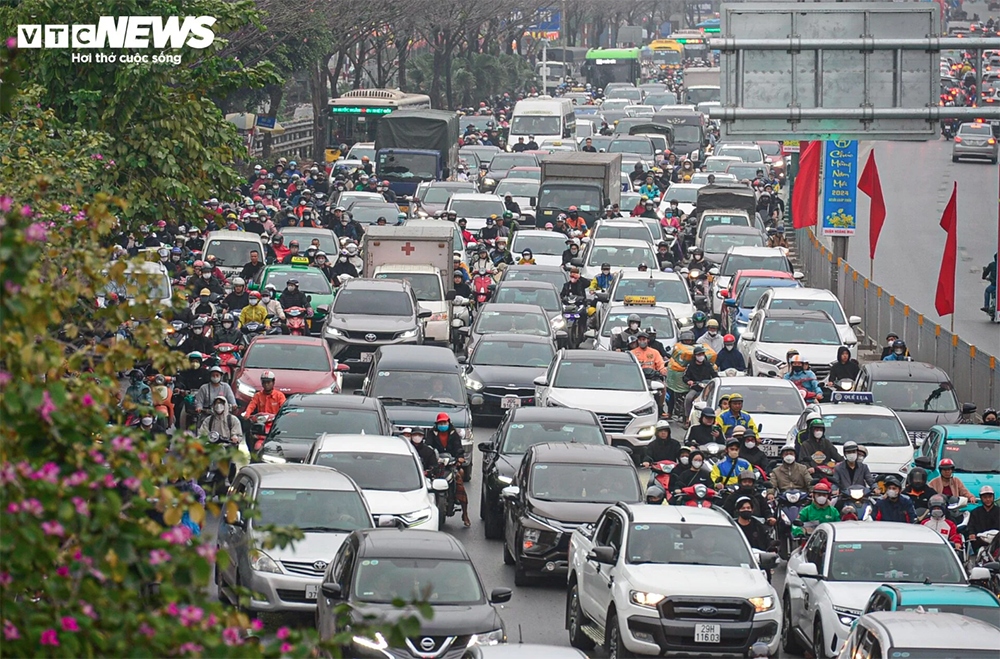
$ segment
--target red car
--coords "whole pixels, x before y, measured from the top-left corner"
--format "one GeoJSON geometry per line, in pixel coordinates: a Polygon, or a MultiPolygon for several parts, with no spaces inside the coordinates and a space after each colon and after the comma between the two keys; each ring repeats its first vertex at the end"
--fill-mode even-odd
{"type": "Polygon", "coordinates": [[[247,348],[234,377],[234,392],[241,408],[247,405],[260,386],[260,376],[265,371],[273,371],[275,375],[275,387],[287,396],[299,393],[323,393],[336,394],[341,392],[342,373],[350,368],[346,365],[338,363],[332,356],[325,340],[319,337],[301,336],[260,336],[253,340],[247,348]]]}

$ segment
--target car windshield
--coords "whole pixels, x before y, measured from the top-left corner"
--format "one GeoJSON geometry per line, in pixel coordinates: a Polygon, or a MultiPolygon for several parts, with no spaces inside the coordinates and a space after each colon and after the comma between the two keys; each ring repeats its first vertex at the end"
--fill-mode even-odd
{"type": "Polygon", "coordinates": [[[993,440],[959,439],[948,439],[943,448],[943,456],[952,459],[955,464],[955,471],[963,473],[1000,474],[1000,442],[993,440]]]}
{"type": "Polygon", "coordinates": [[[546,115],[515,115],[510,124],[510,133],[516,135],[561,135],[562,131],[561,124],[561,118],[558,116],[546,115]]]}
{"type": "Polygon", "coordinates": [[[687,287],[680,279],[661,279],[637,278],[624,278],[619,281],[615,289],[613,301],[618,302],[624,301],[626,296],[654,296],[657,303],[667,303],[686,304],[691,302],[687,287]]]}
{"type": "Polygon", "coordinates": [[[501,198],[491,199],[487,199],[465,200],[452,198],[449,204],[449,211],[455,212],[458,217],[487,218],[493,215],[502,216],[506,209],[501,198]]]}
{"type": "Polygon", "coordinates": [[[355,580],[354,597],[361,602],[378,603],[390,603],[396,600],[424,602],[431,605],[482,603],[484,597],[478,578],[472,564],[464,560],[446,560],[415,558],[382,558],[361,560],[358,564],[355,580]]]}
{"type": "MultiPolygon", "coordinates": [[[[700,233],[705,234],[708,228],[719,226],[741,226],[745,227],[750,225],[749,219],[743,215],[727,215],[709,214],[707,213],[702,216],[700,227],[700,233]]],[[[709,250],[706,246],[705,251],[720,251],[725,252],[725,249],[719,250],[709,250]]]]}
{"type": "Polygon", "coordinates": [[[674,143],[700,143],[702,136],[702,130],[699,126],[687,124],[675,124],[673,127],[674,143]]]}
{"type": "Polygon", "coordinates": [[[763,165],[741,163],[728,166],[726,172],[734,175],[737,179],[741,180],[745,179],[752,180],[757,177],[757,170],[764,169],[763,165]]]}
{"type": "Polygon", "coordinates": [[[541,312],[537,313],[518,311],[492,311],[487,307],[481,313],[475,324],[474,332],[478,334],[512,333],[517,334],[526,334],[540,336],[549,336],[549,326],[547,318],[541,312]]]}
{"type": "Polygon", "coordinates": [[[649,563],[717,566],[751,568],[755,563],[739,530],[729,525],[706,525],[690,523],[655,523],[651,524],[632,524],[629,533],[627,548],[627,562],[632,563],[649,563]]]}
{"type": "Polygon", "coordinates": [[[250,261],[250,251],[261,252],[261,247],[258,241],[244,240],[214,239],[210,236],[205,246],[203,256],[206,260],[210,256],[215,256],[217,265],[232,267],[242,266],[250,261]]]}
{"type": "Polygon", "coordinates": [[[505,454],[523,454],[532,446],[540,443],[559,442],[568,442],[581,444],[604,445],[606,441],[599,427],[595,425],[584,425],[561,422],[540,422],[513,423],[509,425],[499,452],[505,454]]]}
{"type": "Polygon", "coordinates": [[[781,155],[782,151],[782,147],[780,143],[776,142],[762,142],[757,145],[766,156],[774,156],[781,155]]]}
{"type": "Polygon", "coordinates": [[[639,484],[634,471],[631,467],[614,465],[565,464],[555,463],[545,464],[537,463],[532,466],[529,482],[531,495],[538,499],[548,501],[601,503],[611,503],[619,501],[632,502],[639,500],[639,484]]]}
{"type": "Polygon", "coordinates": [[[744,384],[720,387],[720,395],[741,394],[744,399],[743,411],[751,414],[798,415],[806,408],[802,397],[794,387],[754,386],[744,384]]]}
{"type": "Polygon", "coordinates": [[[925,543],[907,543],[889,540],[884,542],[835,542],[832,547],[829,573],[827,577],[830,581],[915,583],[956,584],[965,583],[965,577],[952,549],[945,542],[925,543]]]}
{"type": "Polygon", "coordinates": [[[423,485],[423,476],[412,456],[394,454],[363,452],[320,451],[313,464],[331,467],[351,477],[361,489],[406,492],[422,489],[423,485]]]}
{"type": "Polygon", "coordinates": [[[364,203],[353,206],[350,212],[351,217],[356,221],[362,224],[373,225],[377,223],[378,218],[385,218],[388,223],[394,223],[399,212],[398,207],[392,204],[374,204],[364,203]]]}
{"type": "Polygon", "coordinates": [[[508,181],[501,181],[496,188],[496,194],[502,197],[508,194],[514,197],[537,197],[538,193],[538,184],[534,182],[508,181]]]}
{"type": "Polygon", "coordinates": [[[427,273],[393,272],[377,273],[375,279],[392,279],[408,281],[416,294],[418,301],[427,301],[440,302],[444,299],[441,287],[440,275],[427,273]]]}
{"type": "Polygon", "coordinates": [[[664,194],[664,198],[670,201],[675,199],[680,203],[694,203],[697,201],[698,191],[698,187],[682,187],[670,186],[664,194]]]}
{"type": "Polygon", "coordinates": [[[719,157],[720,158],[714,158],[706,159],[705,166],[705,171],[711,173],[725,172],[727,167],[736,161],[719,157]]]}
{"type": "Polygon", "coordinates": [[[566,235],[555,231],[527,235],[520,231],[515,233],[511,250],[513,254],[519,254],[525,249],[530,249],[534,255],[561,255],[565,249],[566,235]]]}
{"type": "Polygon", "coordinates": [[[360,494],[355,491],[288,489],[276,489],[266,488],[266,481],[256,495],[256,503],[260,518],[254,521],[255,526],[294,526],[309,532],[335,532],[348,533],[356,529],[371,528],[371,520],[360,494]]]}
{"type": "Polygon", "coordinates": [[[650,246],[630,247],[603,245],[595,245],[588,261],[589,266],[599,266],[604,263],[609,263],[612,267],[635,268],[642,264],[655,266],[657,262],[650,246]]]}
{"type": "Polygon", "coordinates": [[[758,234],[732,233],[710,233],[705,236],[703,247],[703,251],[711,253],[726,253],[730,247],[758,247],[763,246],[763,240],[762,236],[758,234]]]}
{"type": "Polygon", "coordinates": [[[299,280],[299,290],[307,294],[328,295],[333,295],[333,291],[329,281],[318,269],[309,268],[291,270],[269,270],[263,285],[274,284],[280,298],[280,292],[284,290],[288,279],[295,278],[299,280]]]}
{"type": "Polygon", "coordinates": [[[598,188],[580,187],[570,184],[561,184],[559,185],[542,185],[538,194],[538,205],[544,208],[556,208],[566,210],[572,205],[576,205],[580,211],[596,211],[602,208],[601,204],[602,198],[598,188]]]}
{"type": "Polygon", "coordinates": [[[273,423],[273,429],[268,439],[278,438],[282,441],[289,439],[305,440],[311,442],[323,433],[346,434],[382,434],[378,413],[372,410],[354,409],[329,409],[314,407],[301,407],[285,405],[280,411],[273,423]]]}
{"type": "Polygon", "coordinates": [[[769,305],[769,309],[798,310],[805,311],[809,310],[816,311],[823,311],[830,315],[834,322],[840,324],[846,324],[839,302],[834,299],[804,299],[774,298],[769,305]]]}
{"type": "Polygon", "coordinates": [[[552,346],[546,343],[527,343],[511,340],[493,340],[485,337],[478,345],[471,361],[472,365],[485,366],[505,366],[542,368],[548,366],[554,354],[552,346]]]}
{"type": "Polygon", "coordinates": [[[721,95],[720,88],[717,87],[713,88],[709,87],[707,88],[689,88],[685,93],[685,99],[687,104],[697,105],[704,102],[716,101],[720,101],[721,95]]]}
{"type": "Polygon", "coordinates": [[[379,398],[428,399],[455,404],[465,404],[464,388],[458,373],[428,373],[405,371],[388,371],[380,370],[374,378],[373,395],[379,398]]]}
{"type": "Polygon", "coordinates": [[[375,158],[376,154],[376,151],[373,145],[366,145],[356,144],[348,150],[347,159],[359,160],[367,156],[370,160],[375,158]]]}
{"type": "Polygon", "coordinates": [[[608,146],[614,138],[611,136],[593,135],[595,136],[591,136],[592,146],[600,151],[602,150],[606,151],[608,146]]]}
{"type": "MultiPolygon", "coordinates": [[[[899,611],[913,612],[920,611],[927,613],[953,613],[977,619],[995,627],[1000,619],[1000,606],[983,606],[952,604],[921,604],[912,606],[900,605],[894,610],[899,611]]],[[[915,655],[897,655],[908,659],[915,655]]],[[[929,658],[931,655],[922,655],[929,658]]],[[[960,657],[966,657],[962,653],[960,657]]]]}
{"type": "Polygon", "coordinates": [[[535,181],[536,183],[540,182],[541,176],[540,168],[534,166],[528,169],[521,169],[513,168],[508,171],[508,175],[513,178],[524,179],[529,179],[535,181]]]}
{"type": "Polygon", "coordinates": [[[522,288],[512,285],[500,286],[494,295],[493,302],[500,303],[531,304],[539,306],[548,311],[560,311],[562,308],[558,293],[553,288],[522,288]]]}
{"type": "Polygon", "coordinates": [[[653,239],[645,225],[639,224],[628,226],[614,226],[603,224],[598,226],[595,235],[591,236],[591,240],[599,238],[639,240],[648,242],[653,239]]]}
{"type": "Polygon", "coordinates": [[[538,164],[534,155],[528,154],[515,154],[517,153],[508,154],[498,153],[490,162],[490,171],[505,171],[517,166],[534,167],[538,164]]]}
{"type": "Polygon", "coordinates": [[[336,295],[333,313],[340,315],[353,314],[388,316],[410,316],[414,313],[411,299],[406,293],[399,291],[360,289],[352,289],[344,287],[336,295]]]}
{"type": "MultiPolygon", "coordinates": [[[[507,268],[503,277],[503,282],[514,281],[522,281],[545,282],[550,283],[560,290],[567,280],[567,276],[564,270],[542,270],[537,266],[523,266],[507,268]]],[[[564,234],[557,234],[561,236],[564,234]]]]}
{"type": "Polygon", "coordinates": [[[601,361],[564,359],[560,363],[552,386],[556,388],[625,391],[637,392],[646,390],[644,378],[636,363],[616,361],[601,361]]]}
{"type": "Polygon", "coordinates": [[[425,180],[434,180],[437,176],[438,161],[436,156],[429,154],[407,153],[393,152],[395,153],[383,153],[379,158],[377,174],[381,177],[390,180],[406,181],[414,179],[425,180]]]}
{"type": "Polygon", "coordinates": [[[628,313],[613,313],[608,316],[603,327],[601,335],[610,338],[613,328],[618,327],[624,329],[627,325],[627,319],[629,315],[634,314],[639,315],[641,319],[640,324],[641,328],[653,327],[656,331],[657,340],[675,338],[675,325],[671,316],[663,314],[642,313],[631,309],[628,313]]]}
{"type": "Polygon", "coordinates": [[[764,270],[768,270],[791,273],[788,261],[785,257],[780,255],[770,256],[754,256],[731,254],[727,256],[721,271],[721,276],[733,276],[740,270],[751,269],[764,270]]]}
{"type": "Polygon", "coordinates": [[[299,343],[284,343],[257,341],[251,345],[243,362],[244,369],[257,369],[320,371],[332,372],[332,367],[329,356],[325,346],[299,343]]]}
{"type": "Polygon", "coordinates": [[[759,341],[766,343],[810,344],[819,345],[840,345],[842,341],[835,325],[826,320],[802,319],[771,319],[765,320],[759,341]]]}
{"type": "Polygon", "coordinates": [[[610,99],[626,99],[631,102],[640,102],[642,95],[642,91],[637,88],[631,87],[619,87],[606,92],[606,96],[610,99]]]}
{"type": "Polygon", "coordinates": [[[950,382],[887,381],[881,380],[875,380],[872,384],[872,390],[875,404],[884,406],[896,411],[945,413],[958,411],[958,403],[950,382]]]}
{"type": "Polygon", "coordinates": [[[735,157],[740,159],[740,161],[748,163],[757,163],[761,162],[761,151],[756,147],[749,147],[727,146],[723,145],[718,151],[719,156],[735,157]]]}
{"type": "Polygon", "coordinates": [[[862,446],[877,446],[881,447],[910,446],[910,442],[900,422],[893,417],[869,415],[850,416],[833,414],[824,414],[823,418],[826,424],[825,436],[836,445],[842,445],[847,441],[855,441],[862,446]]]}
{"type": "Polygon", "coordinates": [[[760,283],[755,281],[754,283],[740,286],[740,294],[738,306],[742,308],[754,308],[762,295],[768,290],[773,287],[785,287],[784,280],[765,280],[760,283]]]}
{"type": "Polygon", "coordinates": [[[668,106],[677,104],[676,95],[672,92],[658,92],[647,95],[644,101],[647,104],[656,107],[668,106]]]}
{"type": "Polygon", "coordinates": [[[108,282],[104,287],[105,293],[115,293],[121,298],[133,299],[139,295],[140,291],[150,300],[160,300],[169,298],[171,290],[169,277],[160,273],[139,273],[126,273],[124,287],[112,281],[108,282]]]}
{"type": "Polygon", "coordinates": [[[427,203],[444,205],[457,190],[442,187],[428,186],[419,191],[418,197],[422,202],[427,203]]]}
{"type": "Polygon", "coordinates": [[[641,139],[615,139],[607,146],[607,152],[612,153],[626,153],[650,156],[654,155],[655,149],[651,141],[646,138],[641,139]]]}

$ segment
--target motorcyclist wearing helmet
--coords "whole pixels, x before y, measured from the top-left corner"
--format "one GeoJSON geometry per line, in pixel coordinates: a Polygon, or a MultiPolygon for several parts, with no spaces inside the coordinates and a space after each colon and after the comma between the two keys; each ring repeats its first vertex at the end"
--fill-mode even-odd
{"type": "Polygon", "coordinates": [[[711,480],[719,488],[738,485],[741,473],[752,468],[749,462],[739,457],[741,440],[731,436],[725,441],[726,447],[725,455],[711,470],[711,480]]]}
{"type": "Polygon", "coordinates": [[[671,481],[670,485],[675,495],[681,494],[683,489],[693,485],[702,484],[711,489],[712,485],[709,470],[704,467],[704,454],[701,449],[695,448],[690,452],[690,465],[688,469],[675,469],[671,474],[671,481]]]}
{"type": "Polygon", "coordinates": [[[913,502],[915,509],[925,509],[929,507],[929,501],[931,497],[938,494],[935,490],[928,485],[927,478],[927,470],[921,467],[914,467],[907,475],[903,490],[903,494],[909,497],[913,502]]]}
{"type": "Polygon", "coordinates": [[[250,302],[240,311],[239,320],[240,326],[245,327],[248,323],[255,322],[269,325],[267,308],[262,304],[262,294],[258,291],[251,291],[248,296],[250,302]]]}
{"type": "Polygon", "coordinates": [[[985,531],[1000,529],[1000,510],[995,503],[995,493],[993,487],[987,484],[980,488],[979,494],[982,501],[982,505],[972,510],[969,517],[968,528],[969,540],[976,549],[988,544],[977,536],[985,531]]]}
{"type": "Polygon", "coordinates": [[[195,411],[199,413],[210,408],[213,401],[218,397],[223,397],[230,407],[236,409],[237,403],[234,394],[229,384],[223,381],[223,369],[219,366],[212,366],[209,370],[209,382],[202,386],[198,391],[195,397],[195,411]]]}
{"type": "Polygon", "coordinates": [[[693,327],[691,331],[694,333],[694,337],[696,341],[708,331],[707,325],[708,317],[703,311],[696,311],[692,317],[693,327]]]}
{"type": "Polygon", "coordinates": [[[223,299],[222,303],[225,308],[233,312],[238,313],[249,304],[249,294],[247,289],[245,280],[241,277],[236,277],[233,281],[233,291],[223,299]]]}
{"type": "Polygon", "coordinates": [[[743,426],[735,426],[732,432],[732,437],[742,437],[742,445],[740,451],[740,457],[748,461],[754,467],[760,469],[762,473],[769,473],[772,466],[772,460],[768,456],[760,447],[760,441],[756,434],[746,431],[743,426]],[[741,429],[745,432],[740,433],[741,429]]]}
{"type": "Polygon", "coordinates": [[[282,292],[279,301],[283,309],[288,309],[294,307],[300,307],[307,310],[307,315],[311,315],[311,306],[308,298],[304,292],[299,288],[299,280],[295,277],[287,279],[285,288],[282,292]]]}
{"type": "Polygon", "coordinates": [[[215,346],[224,343],[228,343],[239,346],[242,345],[244,338],[236,323],[236,317],[231,313],[226,312],[221,318],[220,329],[214,334],[214,342],[215,346]]]}
{"type": "Polygon", "coordinates": [[[751,499],[754,515],[761,517],[767,517],[771,516],[766,500],[757,487],[758,475],[752,468],[742,471],[739,475],[738,487],[729,494],[723,502],[722,506],[725,511],[735,518],[737,510],[736,504],[738,500],[745,497],[751,499]]]}
{"type": "Polygon", "coordinates": [[[724,345],[723,335],[719,334],[719,322],[712,318],[707,320],[706,325],[706,332],[699,337],[697,342],[710,348],[716,354],[723,349],[724,345]]]}
{"type": "Polygon", "coordinates": [[[900,339],[896,339],[892,344],[890,353],[883,358],[883,361],[910,361],[911,359],[906,345],[904,341],[900,339]]]}
{"type": "Polygon", "coordinates": [[[720,373],[730,369],[734,369],[739,372],[747,372],[745,359],[740,351],[735,348],[736,340],[734,335],[727,334],[722,337],[722,349],[717,351],[715,364],[720,373]]]}
{"type": "Polygon", "coordinates": [[[811,393],[815,395],[815,400],[820,402],[823,398],[822,391],[819,385],[818,380],[814,372],[806,367],[800,356],[797,355],[792,357],[791,364],[791,371],[784,375],[784,379],[791,382],[807,393],[811,393]]]}
{"type": "Polygon", "coordinates": [[[276,415],[286,400],[286,396],[281,392],[275,389],[275,374],[271,371],[265,371],[260,375],[261,390],[256,392],[247,406],[243,414],[243,418],[248,418],[257,413],[263,413],[276,415]]]}
{"type": "Polygon", "coordinates": [[[951,458],[944,458],[938,464],[939,475],[930,481],[928,485],[933,489],[946,497],[956,496],[961,497],[966,497],[970,503],[976,503],[976,498],[972,493],[957,476],[953,476],[955,467],[954,462],[951,458]]]}
{"type": "Polygon", "coordinates": [[[705,346],[701,344],[694,344],[692,353],[693,358],[687,366],[683,375],[683,380],[689,388],[684,400],[684,418],[689,419],[694,400],[700,393],[705,383],[719,376],[716,369],[708,355],[705,346]]]}
{"type": "Polygon", "coordinates": [[[266,284],[261,294],[261,305],[265,310],[269,316],[274,316],[283,322],[285,319],[284,310],[277,299],[277,290],[275,284],[266,284]]]}
{"type": "Polygon", "coordinates": [[[474,293],[465,276],[465,271],[460,269],[455,269],[453,273],[453,290],[454,288],[456,298],[460,297],[470,301],[474,293]]]}
{"type": "MultiPolygon", "coordinates": [[[[819,523],[840,521],[840,514],[836,507],[830,505],[831,487],[826,481],[821,481],[814,486],[812,494],[812,501],[800,511],[799,518],[803,523],[810,522],[815,522],[819,523]]],[[[804,533],[801,527],[792,526],[792,536],[798,536],[804,533]]]]}
{"type": "Polygon", "coordinates": [[[519,258],[516,263],[518,265],[535,265],[536,263],[531,250],[526,248],[522,252],[519,258]]]}
{"type": "Polygon", "coordinates": [[[873,518],[876,521],[881,521],[907,523],[915,523],[918,519],[911,499],[901,493],[902,482],[896,474],[891,474],[884,479],[886,495],[875,502],[873,518]]]}
{"type": "Polygon", "coordinates": [[[594,291],[607,291],[613,282],[614,277],[610,263],[602,263],[600,273],[594,277],[590,285],[589,290],[594,291]]]}
{"type": "Polygon", "coordinates": [[[700,247],[694,247],[689,251],[690,259],[688,265],[689,269],[697,269],[705,271],[709,270],[709,264],[704,255],[704,250],[700,247]]]}
{"type": "Polygon", "coordinates": [[[644,203],[642,212],[641,212],[638,217],[650,219],[659,220],[659,216],[656,210],[656,203],[651,199],[647,199],[644,203]]]}
{"type": "Polygon", "coordinates": [[[641,318],[638,314],[632,313],[627,318],[627,326],[619,333],[612,335],[612,350],[619,352],[623,352],[627,348],[629,337],[633,336],[637,337],[640,331],[641,318]]]}
{"type": "Polygon", "coordinates": [[[649,505],[662,505],[664,501],[666,494],[663,488],[658,485],[660,484],[652,484],[647,487],[645,494],[645,502],[649,505]]]}
{"type": "Polygon", "coordinates": [[[586,233],[588,229],[586,221],[579,213],[577,206],[571,205],[568,209],[566,222],[568,227],[572,230],[586,233]]]}
{"type": "Polygon", "coordinates": [[[193,268],[196,273],[189,278],[189,285],[193,291],[198,290],[207,289],[212,293],[219,295],[221,297],[225,295],[225,290],[222,281],[214,276],[211,267],[203,261],[195,261],[193,268]]]}
{"type": "Polygon", "coordinates": [[[672,268],[676,265],[675,255],[671,252],[669,243],[665,241],[658,241],[656,256],[658,269],[662,270],[665,268],[672,268]]]}
{"type": "Polygon", "coordinates": [[[812,478],[806,466],[796,461],[796,446],[790,443],[784,445],[780,451],[781,462],[771,471],[770,481],[779,492],[793,489],[808,491],[812,484],[812,478]]]}
{"type": "Polygon", "coordinates": [[[991,407],[985,409],[982,415],[982,425],[995,426],[1000,426],[1000,418],[996,409],[991,407]]]}
{"type": "Polygon", "coordinates": [[[737,426],[741,426],[755,435],[759,434],[758,428],[756,423],[749,414],[743,411],[744,400],[742,394],[735,392],[731,392],[729,396],[729,408],[719,416],[719,424],[725,435],[730,435],[732,430],[737,426]]]}
{"type": "Polygon", "coordinates": [[[885,360],[886,357],[893,353],[893,345],[895,341],[899,339],[898,334],[891,330],[886,336],[886,342],[883,348],[880,356],[880,360],[885,360]]]}
{"type": "Polygon", "coordinates": [[[209,435],[215,431],[222,437],[227,438],[232,444],[236,445],[242,442],[244,438],[242,426],[239,418],[230,413],[231,407],[224,395],[219,395],[212,398],[211,413],[202,421],[198,429],[199,435],[209,435]]]}
{"type": "Polygon", "coordinates": [[[850,350],[847,346],[839,346],[837,354],[837,361],[832,364],[828,380],[832,389],[840,380],[855,380],[860,370],[859,364],[857,360],[852,358],[850,350]]]}
{"type": "Polygon", "coordinates": [[[876,481],[868,466],[858,459],[860,451],[857,442],[849,440],[842,446],[844,460],[838,463],[834,469],[832,479],[842,492],[847,492],[853,487],[863,487],[866,494],[874,487],[876,481]]]}
{"type": "Polygon", "coordinates": [[[202,318],[195,318],[191,324],[190,328],[190,332],[184,348],[206,354],[210,354],[214,352],[214,343],[211,337],[207,336],[208,328],[206,321],[202,318]]]}
{"type": "Polygon", "coordinates": [[[468,516],[468,497],[464,485],[461,468],[465,461],[465,452],[460,436],[454,427],[448,414],[442,411],[437,416],[433,430],[428,438],[428,444],[439,453],[449,453],[455,458],[459,466],[457,473],[457,485],[456,500],[461,505],[463,522],[467,528],[472,524],[468,516]]]}
{"type": "Polygon", "coordinates": [[[686,443],[690,445],[699,446],[714,442],[719,442],[723,436],[721,430],[716,423],[716,413],[714,408],[706,407],[701,410],[698,425],[692,425],[688,431],[686,438],[686,443]]]}
{"type": "Polygon", "coordinates": [[[152,407],[152,393],[151,389],[144,381],[144,373],[139,369],[132,369],[129,373],[129,385],[124,392],[123,405],[126,409],[133,409],[140,406],[152,407]]]}
{"type": "Polygon", "coordinates": [[[963,537],[958,531],[954,522],[947,518],[947,500],[941,494],[935,494],[926,501],[927,515],[921,523],[944,536],[957,550],[961,551],[964,541],[963,537]]]}
{"type": "Polygon", "coordinates": [[[590,284],[590,280],[581,276],[579,268],[575,266],[570,269],[569,281],[565,282],[561,290],[560,295],[561,299],[565,302],[571,295],[583,299],[590,284]]]}
{"type": "Polygon", "coordinates": [[[797,459],[805,465],[811,474],[815,474],[815,465],[827,463],[831,461],[839,463],[844,460],[834,445],[826,436],[826,424],[822,417],[819,413],[809,413],[806,428],[797,433],[796,442],[798,449],[797,459]]]}
{"type": "Polygon", "coordinates": [[[654,439],[644,447],[642,466],[647,467],[652,463],[663,461],[677,462],[682,448],[680,442],[671,437],[671,430],[669,422],[665,420],[661,420],[656,423],[654,439]]]}
{"type": "Polygon", "coordinates": [[[662,357],[659,352],[649,346],[649,336],[644,330],[640,330],[636,335],[637,346],[630,351],[637,359],[642,369],[650,369],[661,375],[666,375],[666,368],[662,357]]]}
{"type": "MultiPolygon", "coordinates": [[[[769,533],[765,525],[755,518],[761,516],[755,509],[754,497],[743,495],[736,498],[733,504],[733,508],[730,512],[752,548],[762,551],[767,551],[772,545],[769,533]]],[[[750,656],[760,656],[767,657],[767,645],[762,644],[766,654],[750,656]]]]}

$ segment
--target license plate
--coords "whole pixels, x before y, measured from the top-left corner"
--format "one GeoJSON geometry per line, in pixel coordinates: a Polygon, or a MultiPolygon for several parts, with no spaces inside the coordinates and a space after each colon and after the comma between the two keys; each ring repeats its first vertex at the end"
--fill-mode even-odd
{"type": "Polygon", "coordinates": [[[507,409],[520,408],[521,402],[519,398],[515,396],[505,396],[501,401],[501,409],[507,409]]]}
{"type": "Polygon", "coordinates": [[[695,627],[694,641],[697,643],[721,643],[721,625],[717,624],[696,624],[695,627]]]}
{"type": "Polygon", "coordinates": [[[316,600],[318,596],[319,584],[307,584],[305,587],[305,598],[308,600],[316,600]]]}
{"type": "Polygon", "coordinates": [[[763,452],[770,458],[779,457],[781,444],[773,440],[763,439],[760,445],[763,452]]]}
{"type": "Polygon", "coordinates": [[[369,352],[362,352],[360,356],[362,362],[371,362],[373,358],[373,353],[369,352]]]}

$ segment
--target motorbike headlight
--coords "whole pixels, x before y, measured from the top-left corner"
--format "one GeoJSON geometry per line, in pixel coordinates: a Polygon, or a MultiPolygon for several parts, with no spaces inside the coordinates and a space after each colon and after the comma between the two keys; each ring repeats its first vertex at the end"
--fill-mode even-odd
{"type": "Polygon", "coordinates": [[[398,516],[409,526],[414,526],[422,523],[432,518],[433,515],[437,512],[435,508],[428,508],[400,515],[398,516]]]}
{"type": "Polygon", "coordinates": [[[468,643],[467,647],[477,646],[489,646],[498,645],[506,642],[506,636],[503,629],[496,629],[491,631],[472,635],[468,643]]]}
{"type": "Polygon", "coordinates": [[[484,388],[484,383],[468,374],[464,376],[466,387],[473,391],[482,391],[484,388]]]}
{"type": "Polygon", "coordinates": [[[430,316],[429,321],[445,321],[449,318],[447,312],[440,312],[438,313],[434,313],[430,316]]]}
{"type": "Polygon", "coordinates": [[[555,316],[550,322],[551,328],[555,331],[559,331],[565,329],[567,324],[565,318],[561,316],[555,316]]]}
{"type": "Polygon", "coordinates": [[[346,335],[341,331],[331,327],[327,327],[324,332],[325,336],[329,338],[342,338],[346,335]]]}
{"type": "Polygon", "coordinates": [[[656,410],[656,403],[651,403],[648,405],[643,407],[632,412],[633,415],[638,417],[650,415],[655,414],[656,410]]]}
{"type": "Polygon", "coordinates": [[[237,381],[237,386],[238,392],[242,394],[249,397],[253,397],[256,393],[256,389],[248,384],[242,381],[237,381]]]}
{"type": "Polygon", "coordinates": [[[631,590],[629,594],[631,602],[636,605],[649,608],[656,608],[659,602],[665,598],[663,594],[631,590]]]}
{"type": "Polygon", "coordinates": [[[388,648],[388,644],[386,640],[380,632],[376,632],[373,638],[362,636],[354,636],[351,641],[356,645],[363,648],[373,650],[380,651],[388,648]]]}
{"type": "Polygon", "coordinates": [[[487,186],[492,186],[496,185],[496,183],[495,179],[488,177],[487,177],[483,179],[483,184],[487,186]]]}
{"type": "Polygon", "coordinates": [[[423,218],[427,218],[429,217],[428,213],[427,213],[422,210],[418,210],[417,213],[416,213],[418,217],[423,218]]]}
{"type": "Polygon", "coordinates": [[[765,596],[761,597],[755,597],[749,598],[749,602],[754,606],[757,613],[765,612],[773,609],[775,604],[773,596],[765,596]]]}
{"type": "Polygon", "coordinates": [[[408,330],[400,333],[397,338],[400,339],[410,339],[418,337],[418,331],[415,327],[414,329],[408,330]]]}
{"type": "Polygon", "coordinates": [[[766,354],[758,350],[759,351],[754,351],[754,359],[768,364],[775,365],[779,365],[783,362],[781,360],[766,354]]]}
{"type": "Polygon", "coordinates": [[[282,571],[279,563],[260,550],[254,550],[250,556],[250,567],[256,571],[280,574],[282,571]]]}

